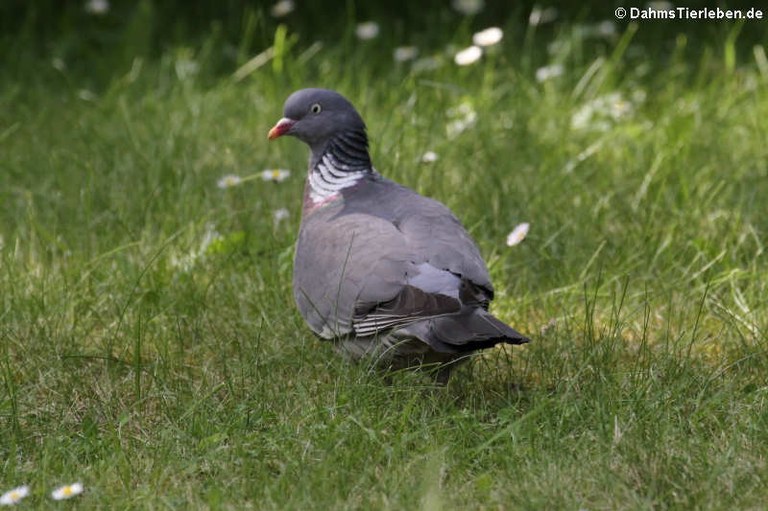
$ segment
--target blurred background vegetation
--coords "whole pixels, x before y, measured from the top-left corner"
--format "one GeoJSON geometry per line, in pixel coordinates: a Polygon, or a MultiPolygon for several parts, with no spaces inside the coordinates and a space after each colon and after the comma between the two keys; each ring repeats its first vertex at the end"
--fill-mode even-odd
{"type": "MultiPolygon", "coordinates": [[[[42,79],[52,78],[57,72],[50,65],[53,60],[65,63],[69,73],[86,77],[92,87],[101,88],[117,75],[129,72],[136,59],[152,59],[180,49],[193,52],[202,78],[214,78],[234,71],[254,55],[273,45],[277,28],[282,24],[287,28],[287,45],[302,50],[317,44],[354,43],[354,24],[364,21],[376,21],[381,28],[382,51],[392,51],[385,43],[411,44],[427,50],[438,51],[457,34],[470,34],[475,30],[492,25],[502,26],[507,41],[513,41],[534,60],[539,51],[545,56],[546,49],[524,44],[531,36],[534,12],[553,14],[555,19],[534,28],[554,36],[560,32],[603,21],[617,24],[614,35],[622,33],[628,21],[615,20],[614,11],[617,6],[672,8],[674,4],[667,2],[576,2],[554,7],[536,1],[442,0],[373,2],[356,0],[313,2],[296,0],[288,13],[275,13],[275,1],[250,2],[239,0],[210,1],[94,0],[6,0],[0,3],[0,51],[5,81],[25,75],[34,61],[42,79]]],[[[643,22],[632,44],[654,53],[659,66],[665,66],[683,50],[687,61],[695,65],[712,46],[703,42],[719,41],[724,52],[738,39],[734,59],[752,59],[751,46],[767,41],[764,21],[718,22],[709,21],[643,22]]],[[[760,2],[702,2],[687,2],[688,7],[747,9],[760,6],[760,2]]],[[[609,45],[598,40],[583,49],[589,56],[609,45]]]]}

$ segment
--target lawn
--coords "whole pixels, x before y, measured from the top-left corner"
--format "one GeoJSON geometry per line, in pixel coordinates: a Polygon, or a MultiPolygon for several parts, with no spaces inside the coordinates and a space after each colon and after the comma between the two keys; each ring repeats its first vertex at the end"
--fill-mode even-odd
{"type": "Polygon", "coordinates": [[[141,19],[157,15],[141,1],[117,45],[95,50],[82,34],[31,49],[30,32],[0,39],[7,68],[0,76],[0,493],[29,484],[30,495],[18,508],[50,509],[50,490],[80,480],[86,491],[60,507],[108,509],[761,509],[768,500],[768,260],[768,64],[765,33],[749,23],[600,23],[600,17],[569,15],[531,23],[525,12],[490,21],[504,29],[504,38],[475,62],[461,67],[452,60],[488,22],[444,9],[433,18],[438,27],[409,33],[386,19],[377,38],[359,41],[351,21],[334,37],[305,37],[304,26],[253,15],[242,23],[239,45],[230,44],[216,23],[200,37],[148,50],[141,19]],[[489,266],[498,293],[491,310],[533,340],[528,346],[491,349],[457,372],[445,389],[419,374],[403,373],[387,381],[365,364],[351,365],[311,334],[294,307],[290,282],[308,150],[296,140],[266,141],[291,91],[308,86],[335,88],[351,99],[368,123],[373,163],[382,174],[448,204],[474,236],[489,266]],[[532,227],[522,244],[506,246],[508,232],[524,221],[532,227]],[[416,60],[396,62],[392,51],[405,43],[419,48],[416,60]],[[228,174],[246,179],[233,187],[219,182],[228,174]],[[287,180],[270,179],[272,169],[290,170],[287,180]]]}

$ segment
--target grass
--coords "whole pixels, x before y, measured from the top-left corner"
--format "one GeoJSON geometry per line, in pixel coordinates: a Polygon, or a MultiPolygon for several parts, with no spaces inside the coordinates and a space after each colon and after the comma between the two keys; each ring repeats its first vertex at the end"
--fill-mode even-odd
{"type": "MultiPolygon", "coordinates": [[[[762,46],[745,45],[726,24],[715,38],[650,37],[651,25],[632,26],[607,40],[582,37],[583,24],[565,23],[557,30],[520,29],[511,19],[502,48],[467,69],[446,64],[421,73],[391,62],[392,41],[385,36],[369,44],[299,44],[290,31],[278,37],[275,58],[238,81],[221,73],[215,36],[198,46],[166,48],[159,57],[134,59],[101,83],[86,72],[51,69],[49,59],[28,59],[0,83],[0,491],[28,483],[33,493],[22,506],[48,509],[52,486],[81,479],[87,492],[70,503],[77,508],[344,509],[618,509],[704,509],[761,508],[768,497],[767,284],[765,198],[768,194],[768,78],[762,46]],[[298,226],[306,149],[295,141],[267,144],[266,132],[281,114],[282,101],[295,88],[320,84],[338,89],[352,99],[368,122],[375,165],[384,174],[448,204],[477,238],[498,289],[493,311],[534,340],[523,348],[492,350],[460,370],[448,388],[436,388],[416,373],[399,375],[389,386],[364,365],[349,365],[311,335],[293,306],[290,288],[292,248],[298,226]],[[249,175],[275,166],[294,170],[283,184],[254,180],[224,191],[215,185],[223,174],[249,175]],[[477,113],[477,124],[450,140],[444,129],[461,103],[477,113]],[[509,229],[523,220],[533,225],[528,239],[512,249],[503,244],[509,229]],[[536,68],[554,62],[564,64],[564,75],[541,84],[533,78],[536,68]],[[435,164],[418,162],[427,149],[440,154],[435,164]],[[286,206],[288,221],[275,224],[273,211],[286,206]],[[590,119],[581,130],[572,125],[578,112],[590,119]],[[544,48],[557,40],[552,56],[544,48]]],[[[423,45],[463,44],[471,33],[466,23],[453,34],[424,35],[423,45]]]]}

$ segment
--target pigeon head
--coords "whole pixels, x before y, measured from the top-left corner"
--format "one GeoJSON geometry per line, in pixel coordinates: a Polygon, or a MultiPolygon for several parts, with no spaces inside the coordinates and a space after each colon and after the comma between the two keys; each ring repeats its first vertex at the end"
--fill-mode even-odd
{"type": "Polygon", "coordinates": [[[337,135],[347,132],[365,133],[365,125],[362,119],[351,103],[339,93],[330,90],[313,88],[299,90],[290,95],[287,99],[284,106],[284,115],[269,132],[268,138],[272,140],[284,135],[294,136],[309,145],[313,150],[322,148],[337,135]]]}

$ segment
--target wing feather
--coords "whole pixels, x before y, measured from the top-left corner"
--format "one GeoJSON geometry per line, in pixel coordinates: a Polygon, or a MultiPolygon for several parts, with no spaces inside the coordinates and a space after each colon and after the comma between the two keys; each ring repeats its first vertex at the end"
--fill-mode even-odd
{"type": "Polygon", "coordinates": [[[294,296],[302,315],[315,332],[326,337],[352,334],[368,335],[409,324],[420,319],[456,313],[468,299],[487,305],[494,292],[484,263],[475,244],[456,218],[445,206],[385,179],[381,179],[344,190],[344,199],[315,210],[303,218],[294,263],[294,296]]]}

